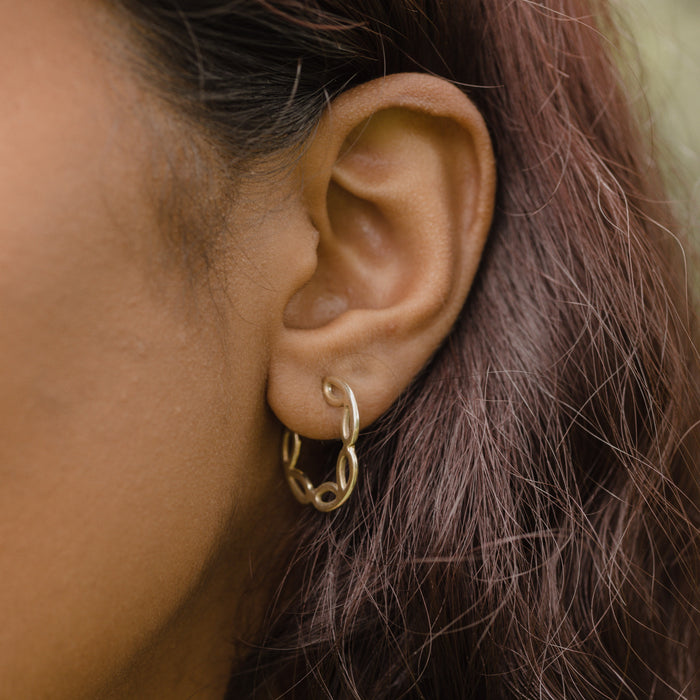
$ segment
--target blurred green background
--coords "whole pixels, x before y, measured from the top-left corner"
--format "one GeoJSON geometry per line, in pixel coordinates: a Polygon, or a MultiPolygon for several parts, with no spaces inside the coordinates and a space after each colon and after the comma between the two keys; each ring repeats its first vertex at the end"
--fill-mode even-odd
{"type": "Polygon", "coordinates": [[[700,0],[618,0],[621,11],[628,22],[633,37],[638,44],[642,66],[641,83],[647,94],[651,113],[661,135],[670,146],[686,191],[673,193],[686,201],[688,211],[692,209],[695,213],[692,217],[696,231],[699,227],[697,215],[700,211],[700,0]]]}

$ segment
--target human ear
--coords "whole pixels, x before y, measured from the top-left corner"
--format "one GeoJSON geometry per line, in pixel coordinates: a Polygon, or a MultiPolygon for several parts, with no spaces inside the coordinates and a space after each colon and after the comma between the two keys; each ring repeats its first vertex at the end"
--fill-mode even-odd
{"type": "MultiPolygon", "coordinates": [[[[267,401],[279,420],[291,430],[317,440],[338,437],[340,430],[339,412],[324,401],[321,382],[326,375],[342,378],[356,393],[362,427],[376,420],[398,397],[446,337],[464,303],[475,275],[492,218],[495,184],[495,165],[488,130],[475,105],[457,88],[445,80],[421,74],[398,74],[368,82],[344,93],[329,105],[299,164],[306,221],[292,220],[289,225],[299,227],[300,246],[317,240],[313,263],[301,284],[292,289],[272,341],[267,401]],[[312,237],[303,229],[313,224],[319,235],[312,237]]],[[[300,259],[308,260],[308,251],[300,251],[300,259]]]]}

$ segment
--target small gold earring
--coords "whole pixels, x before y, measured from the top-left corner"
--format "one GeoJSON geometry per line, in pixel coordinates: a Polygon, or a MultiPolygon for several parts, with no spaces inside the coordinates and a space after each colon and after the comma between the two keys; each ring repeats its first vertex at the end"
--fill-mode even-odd
{"type": "Polygon", "coordinates": [[[302,504],[312,503],[318,511],[329,512],[338,508],[347,501],[357,482],[358,470],[358,462],[354,447],[359,433],[359,414],[356,400],[353,392],[346,382],[334,377],[327,377],[323,379],[322,388],[324,397],[331,406],[344,408],[342,423],[342,446],[336,462],[336,482],[327,481],[315,488],[305,473],[296,468],[301,445],[300,435],[285,428],[282,444],[282,459],[285,476],[295,498],[302,504]],[[290,452],[290,439],[293,443],[290,452]]]}

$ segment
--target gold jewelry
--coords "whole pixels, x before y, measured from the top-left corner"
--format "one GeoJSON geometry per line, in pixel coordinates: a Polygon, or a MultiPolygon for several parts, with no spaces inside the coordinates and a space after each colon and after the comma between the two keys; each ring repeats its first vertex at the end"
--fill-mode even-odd
{"type": "Polygon", "coordinates": [[[285,476],[295,498],[302,504],[312,503],[318,511],[329,512],[336,509],[346,502],[357,482],[358,463],[354,447],[359,431],[359,414],[356,400],[353,392],[346,382],[334,377],[327,377],[323,379],[322,388],[324,397],[331,406],[344,408],[342,423],[342,439],[343,445],[339,453],[336,464],[336,482],[328,481],[314,487],[308,477],[296,467],[301,445],[300,435],[285,428],[282,444],[282,459],[285,476]],[[293,442],[290,455],[290,438],[293,442]]]}

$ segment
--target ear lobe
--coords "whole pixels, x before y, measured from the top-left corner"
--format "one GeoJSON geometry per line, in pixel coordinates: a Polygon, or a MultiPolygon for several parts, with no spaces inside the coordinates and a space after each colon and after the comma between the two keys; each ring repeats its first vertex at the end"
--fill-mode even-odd
{"type": "Polygon", "coordinates": [[[323,401],[321,387],[324,376],[335,375],[345,380],[356,394],[363,427],[372,422],[391,405],[435,351],[454,323],[471,285],[491,221],[495,184],[495,168],[487,129],[477,110],[464,94],[445,80],[418,74],[401,74],[379,79],[344,93],[328,109],[300,165],[305,206],[319,233],[316,270],[302,288],[292,290],[272,350],[267,401],[279,419],[293,431],[320,440],[340,435],[339,415],[323,401]]]}

